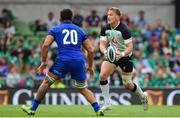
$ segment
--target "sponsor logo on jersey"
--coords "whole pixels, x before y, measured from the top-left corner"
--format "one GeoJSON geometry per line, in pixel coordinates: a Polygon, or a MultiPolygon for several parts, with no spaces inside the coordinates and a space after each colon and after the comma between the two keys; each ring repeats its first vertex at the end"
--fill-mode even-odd
{"type": "Polygon", "coordinates": [[[118,44],[117,40],[113,37],[111,41],[114,46],[116,46],[118,44]]]}

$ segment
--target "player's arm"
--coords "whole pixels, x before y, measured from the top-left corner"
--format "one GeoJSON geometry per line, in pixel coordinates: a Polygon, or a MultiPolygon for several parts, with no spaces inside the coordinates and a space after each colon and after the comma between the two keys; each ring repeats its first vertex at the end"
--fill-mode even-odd
{"type": "Polygon", "coordinates": [[[41,61],[41,62],[46,64],[46,62],[48,51],[50,46],[53,42],[54,41],[54,37],[50,35],[48,35],[45,40],[42,47],[41,61]]]}
{"type": "Polygon", "coordinates": [[[100,43],[100,50],[105,56],[106,58],[107,56],[107,50],[106,49],[108,45],[108,41],[105,35],[105,30],[106,30],[104,26],[101,30],[100,43]]]}
{"type": "Polygon", "coordinates": [[[50,35],[48,35],[45,40],[42,46],[41,59],[41,64],[38,69],[38,73],[42,73],[43,70],[46,66],[46,61],[48,53],[49,48],[52,43],[53,43],[54,39],[54,37],[50,35]]]}
{"type": "Polygon", "coordinates": [[[81,49],[85,57],[86,59],[87,57],[87,53],[86,49],[82,46],[81,45],[81,49]]]}
{"type": "Polygon", "coordinates": [[[130,54],[131,52],[132,54],[133,48],[132,37],[129,39],[125,40],[125,43],[126,47],[124,51],[122,52],[122,56],[125,56],[130,54]]]}
{"type": "Polygon", "coordinates": [[[94,50],[92,45],[89,39],[86,39],[83,43],[83,47],[87,50],[88,54],[87,57],[88,55],[89,63],[89,67],[93,67],[94,63],[94,55],[93,54],[94,50]]]}
{"type": "Polygon", "coordinates": [[[100,39],[100,50],[103,54],[105,52],[108,44],[108,42],[105,36],[101,36],[100,39]]]}
{"type": "Polygon", "coordinates": [[[83,43],[83,47],[87,50],[88,54],[87,54],[89,61],[89,68],[88,68],[90,72],[90,79],[93,79],[94,77],[94,55],[93,54],[94,50],[92,45],[89,39],[86,39],[83,43]]]}
{"type": "Polygon", "coordinates": [[[123,32],[122,33],[122,37],[123,37],[126,48],[125,49],[123,52],[119,52],[118,50],[117,54],[117,58],[120,58],[128,55],[132,53],[133,49],[133,46],[131,34],[130,30],[125,26],[123,32]]]}
{"type": "Polygon", "coordinates": [[[133,49],[133,47],[132,38],[131,38],[126,41],[125,42],[126,47],[124,51],[122,52],[117,51],[116,53],[117,57],[117,61],[118,60],[122,57],[124,57],[132,53],[133,49]]]}
{"type": "MultiPolygon", "coordinates": [[[[85,59],[87,59],[88,55],[87,57],[88,54],[86,49],[82,46],[81,45],[81,49],[84,55],[85,59]]],[[[86,62],[85,66],[87,70],[89,67],[89,66],[86,62]]]]}

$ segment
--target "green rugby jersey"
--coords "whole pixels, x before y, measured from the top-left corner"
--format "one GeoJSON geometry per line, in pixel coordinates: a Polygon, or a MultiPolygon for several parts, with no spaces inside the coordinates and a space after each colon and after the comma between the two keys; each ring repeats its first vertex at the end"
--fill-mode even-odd
{"type": "Polygon", "coordinates": [[[117,49],[121,52],[125,50],[126,46],[125,44],[131,41],[132,40],[131,37],[131,33],[127,26],[124,23],[120,22],[114,29],[108,24],[103,27],[102,26],[101,33],[101,37],[106,37],[106,38],[109,43],[109,45],[113,45],[116,46],[117,49]]]}

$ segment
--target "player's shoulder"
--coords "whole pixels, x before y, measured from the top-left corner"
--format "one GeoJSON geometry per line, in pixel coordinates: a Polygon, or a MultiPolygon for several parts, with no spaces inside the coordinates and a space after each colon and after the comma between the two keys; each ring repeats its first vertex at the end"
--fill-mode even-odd
{"type": "Polygon", "coordinates": [[[122,22],[120,22],[117,28],[115,29],[122,32],[120,33],[125,33],[130,32],[130,30],[126,24],[122,22]]]}
{"type": "Polygon", "coordinates": [[[131,32],[127,25],[124,23],[120,22],[119,27],[118,25],[118,29],[122,34],[124,39],[129,39],[131,36],[131,32]]]}
{"type": "Polygon", "coordinates": [[[80,33],[86,34],[85,30],[81,27],[77,26],[79,25],[73,24],[72,25],[74,28],[76,30],[80,33]]]}
{"type": "Polygon", "coordinates": [[[72,24],[75,28],[81,31],[84,31],[83,28],[78,26],[79,25],[73,24],[72,24]]]}
{"type": "MultiPolygon", "coordinates": [[[[77,25],[73,23],[68,24],[68,27],[71,29],[82,30],[82,28],[77,25]]],[[[65,27],[67,27],[66,25],[65,27]]]]}
{"type": "Polygon", "coordinates": [[[122,30],[126,30],[127,29],[128,31],[128,27],[125,23],[121,22],[120,22],[118,26],[118,28],[122,30]]]}
{"type": "Polygon", "coordinates": [[[50,28],[51,31],[55,31],[58,30],[61,24],[59,24],[50,28]]]}

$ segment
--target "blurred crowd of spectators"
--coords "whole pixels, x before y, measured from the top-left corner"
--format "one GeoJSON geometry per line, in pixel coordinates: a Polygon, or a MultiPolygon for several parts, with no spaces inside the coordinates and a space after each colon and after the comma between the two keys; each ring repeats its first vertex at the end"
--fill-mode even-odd
{"type": "MultiPolygon", "coordinates": [[[[127,24],[132,32],[134,48],[134,61],[133,81],[145,88],[180,88],[180,24],[177,28],[164,24],[161,19],[157,19],[156,23],[149,23],[148,19],[145,16],[145,12],[141,10],[134,19],[130,19],[130,18],[127,14],[123,14],[121,18],[121,22],[127,24]]],[[[37,87],[45,76],[44,74],[40,75],[36,75],[36,69],[40,63],[40,56],[42,41],[45,39],[42,37],[41,42],[34,40],[29,43],[28,42],[29,37],[36,36],[39,32],[43,32],[47,33],[50,28],[58,24],[59,22],[54,16],[53,12],[48,13],[46,21],[39,19],[28,24],[28,28],[32,31],[32,34],[28,34],[24,35],[19,31],[17,29],[17,22],[18,18],[14,17],[12,13],[9,9],[4,9],[1,11],[0,22],[0,87],[8,87],[12,88],[17,87],[31,87],[29,88],[37,87]],[[32,42],[33,46],[30,46],[32,42]]],[[[106,24],[107,18],[106,13],[102,18],[98,15],[96,10],[92,10],[89,15],[85,17],[81,15],[77,8],[74,12],[73,24],[74,23],[84,28],[88,35],[94,46],[95,51],[94,56],[96,70],[94,80],[89,80],[89,86],[95,87],[99,87],[99,76],[101,64],[104,58],[102,54],[99,49],[99,40],[100,30],[102,26],[106,24]]],[[[118,67],[116,70],[109,78],[111,86],[117,88],[123,86],[121,78],[120,70],[118,67]]],[[[51,46],[48,58],[48,64],[47,68],[51,66],[55,60],[57,53],[56,43],[51,46]]],[[[50,87],[54,88],[58,88],[73,87],[68,74],[65,79],[63,79],[62,83],[57,82],[50,87]]],[[[48,72],[46,69],[44,73],[48,72]]],[[[88,78],[88,72],[87,75],[88,78]]]]}

